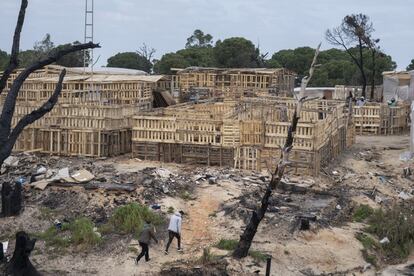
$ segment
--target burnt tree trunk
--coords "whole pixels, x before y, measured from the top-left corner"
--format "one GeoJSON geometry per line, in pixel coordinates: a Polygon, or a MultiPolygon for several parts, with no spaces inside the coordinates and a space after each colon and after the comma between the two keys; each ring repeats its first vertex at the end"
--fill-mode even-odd
{"type": "Polygon", "coordinates": [[[34,248],[36,241],[36,239],[31,239],[27,233],[23,232],[18,232],[16,235],[16,240],[15,249],[11,260],[7,267],[7,274],[15,276],[38,276],[42,275],[35,269],[30,260],[29,257],[31,253],[34,248]]]}
{"type": "Polygon", "coordinates": [[[371,55],[372,61],[372,73],[371,90],[371,101],[374,101],[375,91],[375,85],[376,67],[376,48],[372,49],[372,57],[371,55]]]}
{"type": "Polygon", "coordinates": [[[15,184],[13,188],[9,183],[3,183],[1,193],[2,205],[2,209],[1,213],[3,217],[15,216],[19,215],[22,208],[22,188],[20,184],[15,184]]]}
{"type": "Polygon", "coordinates": [[[363,43],[361,38],[359,38],[359,57],[360,61],[359,68],[361,72],[362,82],[362,97],[366,98],[367,76],[366,78],[366,75],[364,66],[363,51],[363,43]]]}
{"type": "Polygon", "coordinates": [[[277,188],[283,176],[285,168],[289,163],[289,154],[292,149],[294,138],[299,120],[301,111],[303,104],[306,100],[305,91],[308,83],[313,75],[316,65],[316,61],[321,44],[320,43],[316,50],[314,58],[309,71],[309,77],[304,77],[302,80],[301,89],[295,110],[293,116],[291,125],[288,130],[288,134],[284,146],[281,151],[281,156],[270,181],[268,185],[265,193],[261,201],[261,205],[253,212],[249,222],[240,238],[238,245],[233,253],[233,257],[238,258],[242,258],[247,256],[258,227],[266,212],[269,205],[269,200],[272,194],[272,191],[277,188]]]}

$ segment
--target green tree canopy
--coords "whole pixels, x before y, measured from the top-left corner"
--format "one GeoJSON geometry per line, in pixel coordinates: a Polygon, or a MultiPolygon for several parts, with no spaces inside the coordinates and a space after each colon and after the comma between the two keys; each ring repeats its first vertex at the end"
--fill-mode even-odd
{"type": "Polygon", "coordinates": [[[185,57],[178,53],[169,53],[162,56],[161,60],[155,63],[154,67],[154,71],[159,74],[171,74],[171,68],[185,68],[192,65],[186,60],[186,58],[185,57]]]}
{"type": "MultiPolygon", "coordinates": [[[[65,44],[56,46],[51,40],[50,34],[46,34],[42,40],[35,43],[32,49],[21,51],[19,55],[20,67],[26,67],[39,59],[47,57],[51,52],[60,50],[65,47],[72,45],[77,45],[82,44],[78,41],[76,41],[71,44],[65,44]]],[[[56,64],[67,67],[84,67],[84,54],[82,50],[78,52],[72,53],[65,56],[56,62],[56,64]]],[[[88,63],[85,65],[89,65],[89,51],[86,52],[88,63]]]]}
{"type": "Polygon", "coordinates": [[[260,54],[258,50],[251,41],[241,37],[232,37],[234,38],[229,38],[222,41],[217,41],[214,50],[214,54],[218,67],[238,68],[249,67],[255,68],[259,66],[260,54]]]}
{"type": "Polygon", "coordinates": [[[0,50],[0,71],[2,71],[6,68],[9,61],[9,56],[7,52],[0,50]]]}
{"type": "Polygon", "coordinates": [[[213,39],[213,37],[209,34],[204,34],[204,32],[198,29],[193,32],[193,33],[187,40],[187,42],[185,46],[185,48],[193,48],[208,47],[212,47],[213,39]]]}
{"type": "MultiPolygon", "coordinates": [[[[309,86],[332,86],[340,84],[349,85],[360,85],[362,81],[360,71],[347,53],[343,50],[334,48],[320,52],[318,59],[319,66],[316,70],[309,86]]],[[[277,51],[267,63],[268,67],[284,67],[297,73],[299,82],[303,76],[308,75],[307,71],[313,59],[313,54],[315,50],[309,47],[301,47],[294,49],[277,51]]],[[[376,84],[382,83],[382,77],[381,73],[384,71],[394,70],[397,66],[390,56],[380,53],[379,52],[376,61],[376,69],[375,80],[376,84]]],[[[370,58],[371,52],[367,48],[362,52],[366,61],[364,65],[369,83],[372,79],[372,63],[370,58]]],[[[357,47],[349,50],[354,52],[358,51],[357,47]]]]}
{"type": "Polygon", "coordinates": [[[409,71],[414,70],[414,59],[412,59],[410,64],[407,66],[406,70],[409,71]]]}
{"type": "Polygon", "coordinates": [[[115,67],[131,69],[142,70],[146,72],[151,72],[152,67],[152,63],[144,57],[135,52],[122,52],[124,53],[119,53],[109,58],[107,62],[108,62],[107,67],[115,67]]]}
{"type": "MultiPolygon", "coordinates": [[[[80,52],[75,52],[67,55],[63,57],[56,62],[56,64],[67,67],[83,67],[84,65],[84,52],[82,51],[78,51],[80,52]]],[[[71,45],[77,45],[82,44],[78,41],[76,41],[71,44],[66,44],[60,45],[53,49],[53,51],[63,49],[61,48],[67,47],[71,45]]],[[[86,66],[89,66],[90,62],[90,52],[86,51],[86,57],[87,63],[86,61],[86,66]]]]}

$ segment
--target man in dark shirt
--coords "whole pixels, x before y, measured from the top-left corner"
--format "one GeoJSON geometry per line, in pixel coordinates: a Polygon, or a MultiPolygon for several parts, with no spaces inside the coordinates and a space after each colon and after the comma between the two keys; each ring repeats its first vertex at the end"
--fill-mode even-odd
{"type": "Polygon", "coordinates": [[[146,221],[142,230],[139,237],[139,245],[140,245],[142,249],[141,253],[137,256],[136,261],[137,264],[144,255],[145,255],[145,259],[147,263],[150,260],[149,255],[149,248],[150,240],[153,239],[158,244],[158,240],[156,239],[153,226],[151,225],[149,221],[146,221]]]}

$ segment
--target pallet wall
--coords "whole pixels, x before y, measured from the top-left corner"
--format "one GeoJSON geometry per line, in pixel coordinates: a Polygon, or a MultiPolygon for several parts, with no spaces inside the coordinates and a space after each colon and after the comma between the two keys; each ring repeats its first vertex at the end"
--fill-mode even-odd
{"type": "MultiPolygon", "coordinates": [[[[57,155],[103,157],[120,155],[131,151],[131,137],[132,118],[136,113],[152,109],[152,90],[167,83],[158,84],[145,76],[98,74],[91,75],[78,73],[68,70],[58,102],[52,110],[43,117],[26,128],[17,140],[14,150],[19,151],[34,151],[57,155]]],[[[49,66],[30,75],[23,85],[18,95],[12,125],[15,126],[20,119],[42,105],[53,93],[57,84],[58,76],[63,68],[56,66],[49,66]]],[[[6,92],[2,95],[3,101],[11,82],[9,82],[6,92]]],[[[19,71],[12,75],[11,81],[18,75],[19,71]]]]}
{"type": "Polygon", "coordinates": [[[172,78],[172,94],[179,95],[182,101],[186,101],[189,99],[197,99],[199,100],[220,97],[236,100],[244,96],[253,96],[262,93],[269,95],[268,93],[279,96],[293,96],[294,80],[296,75],[291,71],[284,69],[233,69],[213,68],[191,67],[186,69],[180,70],[172,78]]]}
{"type": "Polygon", "coordinates": [[[353,116],[357,135],[387,135],[400,134],[408,130],[409,126],[408,122],[409,118],[410,106],[402,103],[396,106],[388,106],[388,104],[382,103],[367,103],[361,107],[357,106],[353,108],[354,112],[353,116]]]}
{"type": "MultiPolygon", "coordinates": [[[[252,98],[245,98],[239,101],[211,102],[199,104],[184,104],[134,116],[132,132],[132,149],[133,155],[141,159],[169,162],[203,164],[227,166],[247,170],[266,170],[274,167],[280,157],[280,150],[285,141],[293,114],[295,105],[294,100],[286,98],[268,97],[264,99],[252,98]]],[[[291,168],[295,173],[304,173],[317,174],[321,166],[337,156],[353,143],[354,129],[352,121],[347,123],[344,103],[333,101],[319,101],[305,103],[296,133],[291,158],[292,163],[291,168]]]]}

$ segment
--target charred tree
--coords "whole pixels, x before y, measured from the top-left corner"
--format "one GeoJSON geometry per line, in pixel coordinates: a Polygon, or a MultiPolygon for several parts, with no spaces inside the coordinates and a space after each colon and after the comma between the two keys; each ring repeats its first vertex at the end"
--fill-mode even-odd
{"type": "Polygon", "coordinates": [[[361,14],[354,14],[345,16],[340,26],[326,31],[326,40],[333,45],[343,47],[358,68],[361,74],[362,84],[362,96],[366,97],[367,78],[365,68],[365,63],[363,55],[364,48],[369,46],[367,43],[367,38],[369,38],[374,30],[373,25],[370,21],[370,19],[367,15],[361,14]],[[354,53],[352,47],[356,47],[357,53],[354,53]]]}
{"type": "Polygon", "coordinates": [[[264,217],[269,205],[269,200],[273,192],[278,186],[283,176],[286,167],[289,163],[289,154],[293,147],[293,143],[303,104],[307,101],[307,97],[305,96],[305,91],[308,83],[312,77],[316,66],[316,61],[319,54],[320,43],[316,50],[309,72],[309,77],[303,77],[301,85],[301,89],[293,116],[291,125],[288,130],[288,134],[284,145],[281,150],[281,154],[279,162],[276,167],[265,193],[261,201],[261,205],[253,212],[250,220],[239,240],[237,247],[233,253],[233,257],[238,258],[243,258],[247,256],[252,242],[261,221],[264,217]]]}
{"type": "Polygon", "coordinates": [[[35,269],[30,260],[29,257],[31,253],[34,248],[36,241],[36,239],[31,239],[27,233],[23,232],[18,232],[16,235],[16,240],[15,249],[12,257],[7,267],[7,274],[15,276],[38,276],[42,275],[35,269]]]}
{"type": "Polygon", "coordinates": [[[14,216],[16,216],[20,214],[22,207],[22,189],[21,184],[17,183],[13,186],[6,182],[2,184],[1,194],[2,206],[1,215],[5,217],[14,216]]]}
{"type": "MultiPolygon", "coordinates": [[[[8,156],[9,156],[18,137],[25,127],[39,119],[52,110],[57,101],[61,91],[63,81],[66,71],[62,70],[55,90],[51,97],[37,109],[28,114],[21,119],[13,129],[11,124],[15,109],[16,102],[20,89],[25,81],[31,73],[55,62],[61,58],[71,53],[88,49],[99,47],[99,44],[89,43],[84,44],[70,45],[54,51],[47,57],[33,63],[20,73],[13,82],[5,98],[2,112],[0,118],[0,167],[8,156]]],[[[8,80],[11,74],[18,66],[18,61],[20,40],[20,36],[24,21],[26,8],[28,4],[28,0],[22,0],[17,23],[15,30],[11,54],[10,61],[0,80],[0,94],[3,92],[7,85],[8,80]]]]}

